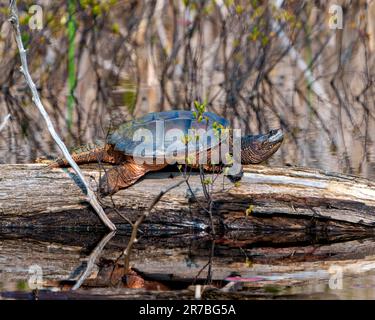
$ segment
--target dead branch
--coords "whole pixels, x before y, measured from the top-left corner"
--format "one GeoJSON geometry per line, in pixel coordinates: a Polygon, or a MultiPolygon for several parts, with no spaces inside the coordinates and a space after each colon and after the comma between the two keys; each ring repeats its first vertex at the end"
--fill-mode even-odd
{"type": "Polygon", "coordinates": [[[21,60],[22,65],[20,70],[23,74],[32,94],[34,102],[45,121],[49,132],[69,163],[83,183],[87,193],[87,199],[101,219],[104,224],[111,230],[116,230],[115,226],[108,218],[99,203],[95,194],[85,179],[80,169],[71,156],[63,141],[60,138],[55,130],[51,120],[41,101],[34,82],[33,81],[29,72],[28,67],[26,51],[23,44],[20,31],[18,13],[16,5],[16,0],[12,0],[10,3],[10,13],[9,20],[13,27],[14,32],[21,60]]]}
{"type": "Polygon", "coordinates": [[[101,253],[106,245],[114,236],[116,232],[117,231],[112,231],[105,236],[104,236],[89,256],[85,270],[72,288],[72,290],[76,290],[80,288],[82,284],[87,278],[90,274],[98,257],[101,253]]]}

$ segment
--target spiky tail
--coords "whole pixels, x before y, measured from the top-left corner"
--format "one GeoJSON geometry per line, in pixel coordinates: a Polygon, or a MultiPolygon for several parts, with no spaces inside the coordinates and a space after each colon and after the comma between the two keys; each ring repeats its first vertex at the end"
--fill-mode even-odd
{"type": "MultiPolygon", "coordinates": [[[[105,159],[106,153],[107,155],[106,148],[102,144],[98,143],[99,144],[88,144],[74,149],[71,155],[73,159],[78,165],[82,164],[95,163],[101,162],[105,159]]],[[[69,165],[68,161],[64,158],[59,158],[49,165],[50,168],[66,167],[70,166],[69,165]]]]}

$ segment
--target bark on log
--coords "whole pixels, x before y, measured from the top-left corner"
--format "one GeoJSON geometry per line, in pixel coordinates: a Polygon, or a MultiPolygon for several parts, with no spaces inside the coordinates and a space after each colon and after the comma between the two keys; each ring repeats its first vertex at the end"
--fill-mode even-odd
{"type": "MultiPolygon", "coordinates": [[[[245,169],[245,174],[239,185],[235,186],[223,177],[219,177],[215,182],[214,207],[215,223],[227,229],[264,229],[293,230],[297,229],[330,230],[344,229],[353,231],[368,230],[375,224],[375,183],[358,177],[301,168],[272,168],[260,166],[253,166],[245,169]]],[[[9,165],[0,165],[0,227],[15,227],[99,227],[100,222],[85,201],[84,190],[71,169],[50,169],[41,164],[25,164],[9,165]]],[[[167,229],[193,228],[204,229],[210,225],[208,215],[189,195],[186,183],[182,185],[164,196],[154,208],[152,213],[145,223],[148,228],[167,229]]],[[[147,175],[145,179],[113,196],[113,200],[122,213],[134,221],[141,211],[146,209],[160,190],[182,179],[178,173],[159,172],[147,175]]],[[[189,181],[200,202],[205,203],[198,174],[193,174],[189,181]]],[[[121,217],[111,208],[112,202],[108,197],[102,200],[109,207],[105,210],[114,223],[126,225],[121,217]]],[[[82,170],[95,186],[101,171],[92,166],[82,170]]]]}

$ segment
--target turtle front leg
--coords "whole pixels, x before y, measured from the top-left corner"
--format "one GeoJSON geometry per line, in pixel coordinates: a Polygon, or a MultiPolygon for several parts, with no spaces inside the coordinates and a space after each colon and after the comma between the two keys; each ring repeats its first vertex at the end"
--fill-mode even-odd
{"type": "Polygon", "coordinates": [[[240,163],[236,162],[231,163],[233,164],[227,165],[225,167],[224,172],[227,178],[233,183],[239,182],[242,178],[244,174],[243,167],[240,163]]]}
{"type": "Polygon", "coordinates": [[[100,180],[99,185],[99,192],[102,198],[103,197],[114,194],[121,189],[125,188],[133,184],[143,176],[147,171],[141,166],[134,163],[125,163],[108,170],[105,174],[100,180]]]}
{"type": "Polygon", "coordinates": [[[99,185],[99,192],[102,198],[103,197],[113,194],[120,190],[128,187],[132,185],[136,182],[148,172],[152,171],[156,171],[161,169],[167,165],[155,165],[139,164],[135,163],[132,159],[129,159],[124,163],[108,170],[105,174],[100,180],[99,185]]]}
{"type": "Polygon", "coordinates": [[[241,180],[244,174],[244,172],[242,168],[239,171],[239,172],[231,174],[232,173],[228,173],[227,176],[227,178],[233,183],[235,183],[241,180]]]}

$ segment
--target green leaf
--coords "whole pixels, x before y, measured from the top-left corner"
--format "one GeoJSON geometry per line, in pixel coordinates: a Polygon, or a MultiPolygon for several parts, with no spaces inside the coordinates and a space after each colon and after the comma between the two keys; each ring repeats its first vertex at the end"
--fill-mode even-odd
{"type": "Polygon", "coordinates": [[[262,46],[266,46],[269,42],[269,38],[267,36],[263,36],[262,39],[262,46]]]}
{"type": "Polygon", "coordinates": [[[247,217],[252,214],[254,207],[252,204],[250,205],[249,206],[246,210],[246,212],[245,212],[247,217]]]}
{"type": "Polygon", "coordinates": [[[246,256],[245,262],[245,266],[249,268],[252,268],[253,267],[253,263],[252,260],[251,260],[247,257],[246,256]]]}
{"type": "Polygon", "coordinates": [[[203,184],[208,185],[212,184],[212,179],[210,178],[206,178],[203,180],[203,184]]]}
{"type": "Polygon", "coordinates": [[[240,5],[237,5],[235,9],[236,9],[236,13],[240,15],[244,12],[244,8],[240,5]]]}
{"type": "Polygon", "coordinates": [[[226,153],[225,156],[226,160],[226,164],[230,165],[233,164],[233,159],[232,155],[231,155],[228,153],[226,153]]]}

